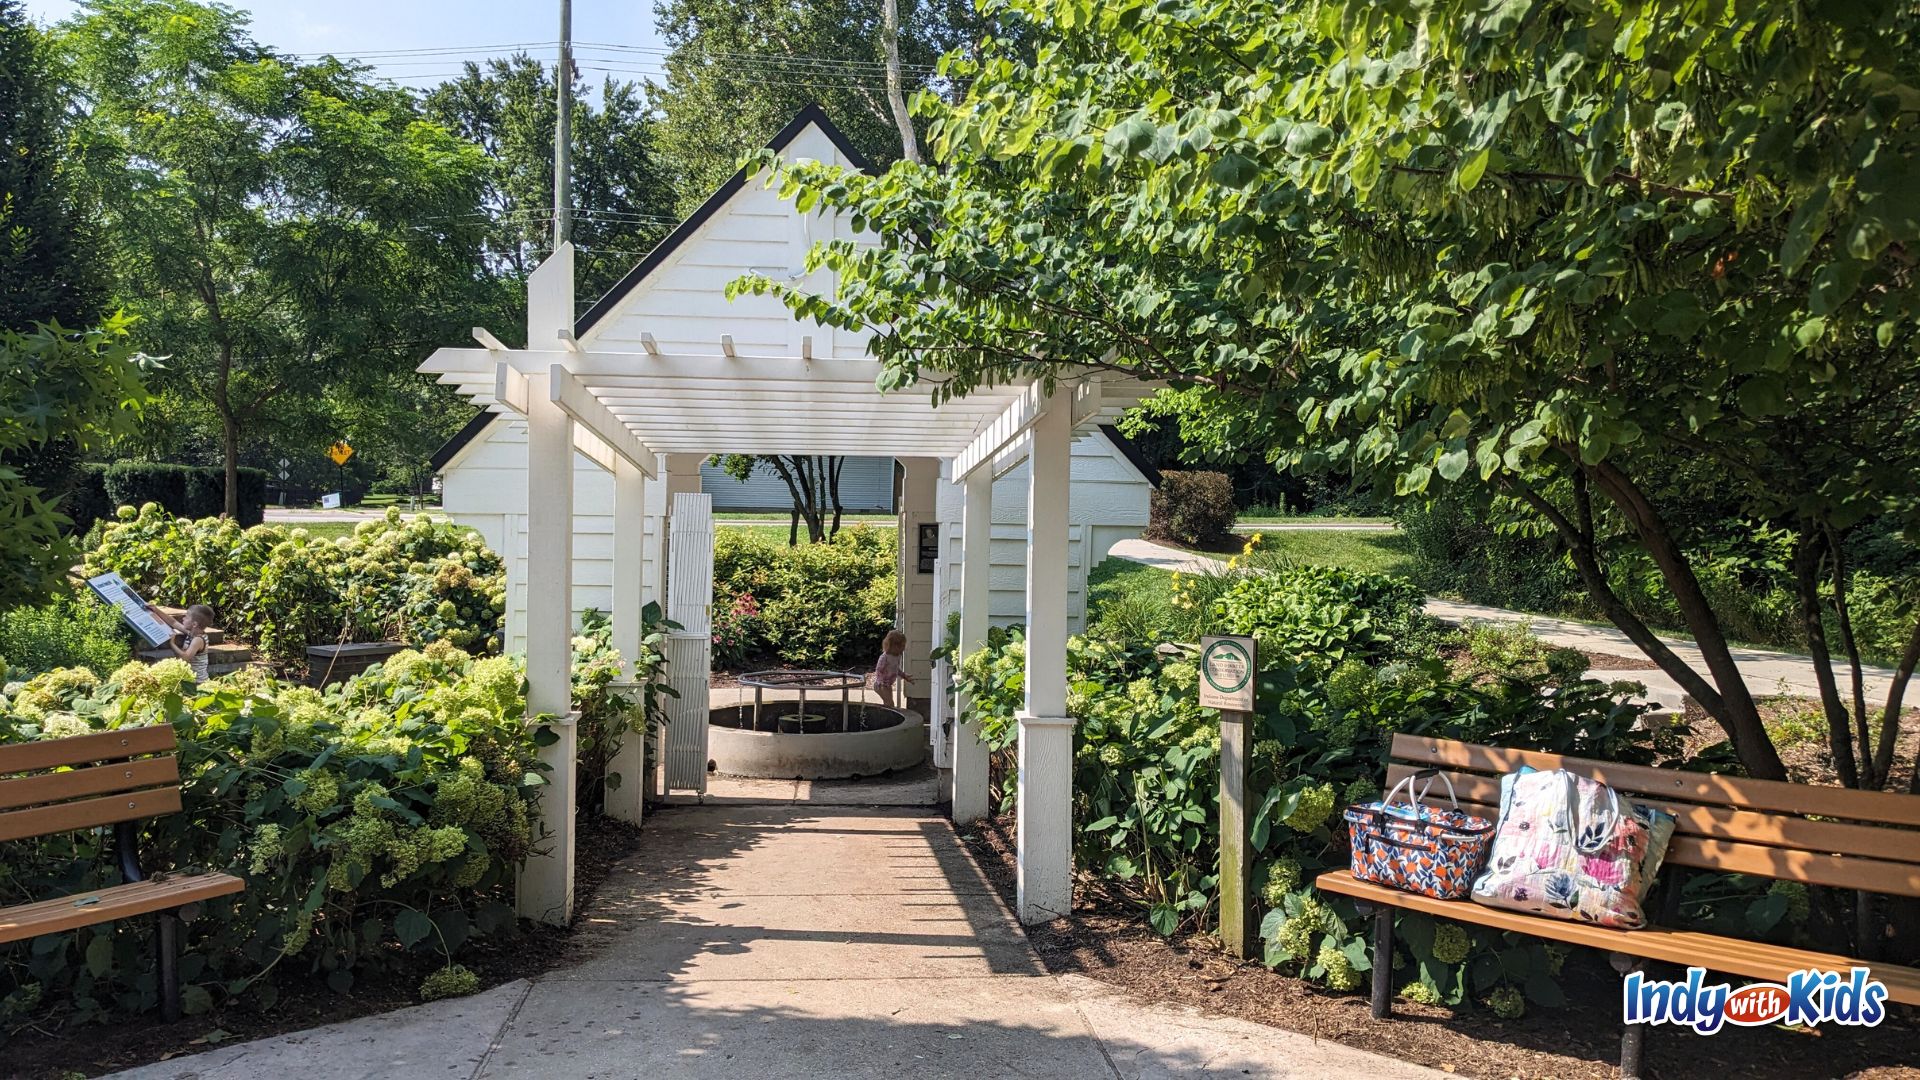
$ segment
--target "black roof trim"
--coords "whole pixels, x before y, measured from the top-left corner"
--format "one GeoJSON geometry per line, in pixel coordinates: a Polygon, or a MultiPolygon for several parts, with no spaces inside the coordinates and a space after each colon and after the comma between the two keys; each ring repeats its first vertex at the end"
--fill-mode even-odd
{"type": "Polygon", "coordinates": [[[495,414],[482,409],[457,433],[438,449],[429,459],[430,468],[432,472],[438,473],[466,446],[483,432],[493,421],[495,414]]]}
{"type": "MultiPolygon", "coordinates": [[[[670,234],[650,251],[639,264],[619,281],[576,321],[575,337],[585,336],[595,324],[612,312],[626,296],[663,263],[714,214],[746,185],[746,172],[743,168],[737,171],[670,234]]],[[[768,144],[767,148],[777,152],[784,150],[810,124],[819,126],[836,148],[861,172],[872,172],[872,165],[852,145],[816,102],[803,108],[768,144]]]]}
{"type": "Polygon", "coordinates": [[[1147,480],[1153,487],[1158,488],[1162,483],[1162,475],[1158,468],[1151,464],[1136,444],[1122,433],[1113,425],[1100,425],[1100,431],[1108,440],[1147,480]]]}

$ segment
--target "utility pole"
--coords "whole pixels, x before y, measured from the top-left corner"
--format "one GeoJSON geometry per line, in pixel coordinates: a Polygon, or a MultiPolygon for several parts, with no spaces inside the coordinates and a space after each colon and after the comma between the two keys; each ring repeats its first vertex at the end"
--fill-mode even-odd
{"type": "Polygon", "coordinates": [[[556,74],[556,106],[554,190],[553,246],[556,251],[571,239],[571,131],[573,96],[572,80],[573,68],[571,41],[571,0],[560,0],[560,20],[559,47],[556,74]]]}

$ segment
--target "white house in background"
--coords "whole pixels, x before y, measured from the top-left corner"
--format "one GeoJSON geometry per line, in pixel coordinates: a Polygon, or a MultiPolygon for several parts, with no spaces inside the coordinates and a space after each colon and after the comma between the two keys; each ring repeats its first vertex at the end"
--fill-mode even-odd
{"type": "MultiPolygon", "coordinates": [[[[726,284],[751,271],[797,279],[822,222],[737,173],[576,322],[574,337],[584,345],[697,353],[713,350],[716,341],[741,353],[866,357],[866,336],[795,320],[783,303],[766,296],[726,297],[726,284]]],[[[525,420],[506,413],[482,412],[434,456],[431,464],[443,480],[443,508],[454,521],[475,528],[507,562],[507,649],[523,652],[526,640],[527,432],[525,420]]],[[[572,610],[611,609],[615,544],[641,543],[646,553],[643,574],[659,600],[665,515],[674,493],[706,490],[717,508],[765,509],[767,482],[779,491],[773,505],[784,505],[784,487],[775,476],[744,485],[704,464],[702,455],[660,455],[662,483],[647,484],[644,535],[615,537],[613,476],[588,457],[575,453],[572,610]]],[[[898,619],[911,640],[910,673],[928,675],[927,652],[937,639],[935,608],[955,610],[957,602],[958,487],[942,483],[943,505],[934,507],[935,493],[901,499],[906,470],[878,456],[849,459],[848,468],[863,501],[873,503],[874,488],[887,493],[875,508],[902,512],[901,598],[898,619]],[[921,524],[938,524],[947,596],[935,600],[933,574],[922,574],[916,550],[921,524]]],[[[1118,432],[1107,426],[1079,437],[1072,447],[1068,574],[1070,626],[1077,631],[1084,622],[1086,574],[1117,541],[1140,535],[1147,524],[1149,493],[1159,476],[1118,432]]],[[[1023,618],[1027,464],[1022,463],[994,482],[991,618],[1002,625],[1023,618]]],[[[865,168],[865,163],[819,110],[810,107],[769,144],[781,156],[865,168]]],[[[805,280],[816,291],[830,291],[831,281],[823,271],[805,280]]],[[[875,433],[873,451],[885,454],[888,435],[875,433]]],[[[716,370],[729,363],[725,355],[714,355],[716,370]]]]}

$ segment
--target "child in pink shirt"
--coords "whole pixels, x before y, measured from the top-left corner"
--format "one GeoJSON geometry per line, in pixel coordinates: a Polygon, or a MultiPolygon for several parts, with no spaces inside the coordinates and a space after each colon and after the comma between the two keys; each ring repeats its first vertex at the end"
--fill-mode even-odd
{"type": "Polygon", "coordinates": [[[882,651],[874,666],[872,673],[872,686],[884,705],[896,708],[895,693],[895,683],[901,681],[912,683],[912,678],[904,671],[904,653],[906,645],[906,635],[900,629],[893,629],[884,637],[882,651]]]}

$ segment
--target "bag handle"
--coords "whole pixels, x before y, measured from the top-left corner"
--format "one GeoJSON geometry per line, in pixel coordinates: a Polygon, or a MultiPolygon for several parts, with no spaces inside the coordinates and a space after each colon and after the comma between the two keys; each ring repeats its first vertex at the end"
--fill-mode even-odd
{"type": "Polygon", "coordinates": [[[1389,813],[1396,813],[1393,805],[1402,788],[1406,790],[1408,798],[1408,811],[1400,816],[1418,818],[1418,808],[1426,802],[1427,794],[1436,778],[1444,783],[1454,810],[1459,811],[1457,795],[1449,777],[1437,768],[1427,768],[1413,772],[1396,784],[1382,803],[1382,810],[1389,813]],[[1426,782],[1415,796],[1412,786],[1414,780],[1424,778],[1426,782]]]}

